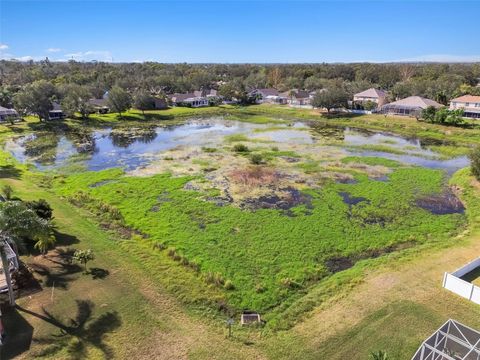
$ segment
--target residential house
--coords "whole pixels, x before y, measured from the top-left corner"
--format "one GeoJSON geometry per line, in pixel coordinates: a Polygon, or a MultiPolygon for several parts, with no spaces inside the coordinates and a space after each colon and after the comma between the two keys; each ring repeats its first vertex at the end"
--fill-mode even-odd
{"type": "Polygon", "coordinates": [[[380,107],[380,112],[384,114],[400,115],[411,116],[418,116],[422,110],[428,107],[432,106],[436,108],[440,108],[444,106],[440,104],[433,100],[417,96],[412,96],[393,102],[386,104],[380,107]]]}
{"type": "Polygon", "coordinates": [[[377,109],[386,103],[387,92],[379,89],[371,88],[364,91],[354,94],[353,99],[353,107],[362,107],[366,104],[370,102],[376,104],[377,109]]]}
{"type": "Polygon", "coordinates": [[[52,110],[49,111],[49,120],[55,120],[64,119],[66,116],[63,111],[61,107],[57,102],[53,102],[52,104],[53,106],[52,110]]]}
{"type": "Polygon", "coordinates": [[[256,103],[274,103],[276,100],[279,101],[278,97],[280,96],[279,92],[275,89],[271,88],[267,88],[263,89],[255,89],[251,91],[248,93],[249,97],[254,98],[256,99],[256,103]]]}
{"type": "Polygon", "coordinates": [[[209,102],[208,98],[200,96],[197,96],[193,93],[189,93],[181,94],[175,93],[177,94],[169,95],[169,99],[173,106],[180,106],[199,107],[208,106],[209,102]]]}
{"type": "Polygon", "coordinates": [[[98,99],[93,98],[88,101],[94,110],[94,112],[101,114],[105,114],[109,112],[110,110],[109,106],[108,105],[106,97],[98,99]]]}
{"type": "Polygon", "coordinates": [[[287,98],[287,103],[292,106],[307,106],[311,104],[311,99],[313,98],[308,91],[294,89],[287,92],[283,93],[287,98]]]}
{"type": "Polygon", "coordinates": [[[463,116],[469,118],[480,119],[480,96],[466,95],[450,100],[450,110],[461,109],[465,110],[463,116]]]}
{"type": "Polygon", "coordinates": [[[193,92],[196,98],[197,97],[205,97],[209,98],[214,97],[219,97],[218,93],[217,95],[217,90],[213,89],[204,89],[202,90],[197,90],[193,92]]]}
{"type": "Polygon", "coordinates": [[[0,105],[0,122],[15,120],[21,119],[19,117],[19,115],[15,109],[8,108],[2,107],[0,105]]]}

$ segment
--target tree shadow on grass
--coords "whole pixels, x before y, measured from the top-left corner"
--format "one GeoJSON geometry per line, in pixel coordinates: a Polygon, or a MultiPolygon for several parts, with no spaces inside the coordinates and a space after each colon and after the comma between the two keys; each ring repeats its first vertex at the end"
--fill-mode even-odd
{"type": "Polygon", "coordinates": [[[54,235],[56,239],[56,246],[68,246],[79,243],[80,242],[78,238],[76,236],[60,232],[56,230],[54,230],[54,235]]]}
{"type": "Polygon", "coordinates": [[[62,250],[57,248],[55,256],[46,256],[45,259],[52,263],[52,266],[47,266],[42,264],[36,263],[29,264],[29,267],[37,274],[41,276],[43,285],[49,287],[55,287],[63,289],[67,289],[70,282],[76,280],[79,274],[82,270],[81,266],[71,261],[71,249],[62,250]]]}
{"type": "Polygon", "coordinates": [[[103,279],[105,278],[109,275],[109,271],[105,269],[94,267],[95,268],[90,268],[88,272],[92,277],[92,279],[103,279]]]}
{"type": "Polygon", "coordinates": [[[14,358],[29,350],[32,341],[33,333],[33,328],[25,318],[20,314],[16,308],[5,306],[2,310],[2,318],[5,329],[6,339],[5,337],[3,346],[0,346],[0,359],[5,360],[14,358]]]}
{"type": "Polygon", "coordinates": [[[21,170],[17,168],[13,165],[3,165],[5,166],[0,166],[0,178],[11,178],[18,179],[20,178],[22,174],[22,170],[21,170]]]}
{"type": "Polygon", "coordinates": [[[38,314],[26,309],[19,308],[20,310],[45,321],[56,327],[59,331],[53,334],[49,337],[41,338],[33,338],[34,342],[46,346],[35,356],[52,356],[60,352],[65,350],[67,354],[76,359],[88,358],[88,347],[94,347],[101,351],[106,358],[113,358],[113,350],[104,342],[106,335],[112,332],[121,326],[121,320],[117,312],[113,311],[107,312],[95,318],[92,316],[95,304],[87,300],[76,300],[77,310],[76,316],[64,322],[44,308],[42,308],[43,314],[38,314]]]}

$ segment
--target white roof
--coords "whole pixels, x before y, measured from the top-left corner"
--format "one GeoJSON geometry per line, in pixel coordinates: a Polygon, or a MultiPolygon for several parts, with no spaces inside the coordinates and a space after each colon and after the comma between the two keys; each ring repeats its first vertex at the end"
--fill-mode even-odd
{"type": "Polygon", "coordinates": [[[393,105],[400,106],[416,108],[420,108],[424,109],[430,106],[432,106],[438,108],[444,106],[433,100],[417,96],[412,96],[396,101],[385,105],[388,106],[393,105]]]}
{"type": "Polygon", "coordinates": [[[377,98],[384,97],[386,96],[386,92],[382,90],[373,88],[371,88],[356,94],[353,95],[356,97],[364,97],[377,98]]]}

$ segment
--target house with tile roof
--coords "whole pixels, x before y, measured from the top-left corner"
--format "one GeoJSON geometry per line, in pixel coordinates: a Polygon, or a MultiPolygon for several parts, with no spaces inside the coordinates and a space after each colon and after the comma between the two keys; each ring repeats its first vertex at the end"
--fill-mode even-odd
{"type": "Polygon", "coordinates": [[[387,92],[383,90],[379,89],[371,88],[364,91],[354,94],[353,99],[353,103],[359,105],[366,104],[364,103],[371,102],[377,104],[377,107],[380,107],[386,103],[387,92]]]}
{"type": "Polygon", "coordinates": [[[463,117],[469,118],[480,119],[480,96],[468,95],[463,95],[450,101],[450,110],[463,109],[464,112],[463,117]]]}
{"type": "Polygon", "coordinates": [[[436,101],[418,96],[411,96],[406,98],[393,102],[385,104],[380,108],[380,112],[384,114],[400,115],[411,116],[418,116],[421,111],[431,106],[438,108],[444,107],[436,101]]]}

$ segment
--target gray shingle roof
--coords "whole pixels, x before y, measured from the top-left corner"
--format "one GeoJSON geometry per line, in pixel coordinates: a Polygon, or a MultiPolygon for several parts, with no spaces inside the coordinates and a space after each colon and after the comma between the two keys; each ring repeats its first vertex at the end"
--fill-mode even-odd
{"type": "Polygon", "coordinates": [[[371,88],[356,94],[353,95],[356,97],[362,97],[379,98],[384,97],[386,96],[386,92],[382,90],[373,88],[371,88]]]}
{"type": "Polygon", "coordinates": [[[424,109],[430,106],[437,108],[444,106],[433,100],[425,98],[418,96],[411,96],[388,104],[385,105],[392,105],[408,107],[415,108],[420,108],[424,109]]]}

